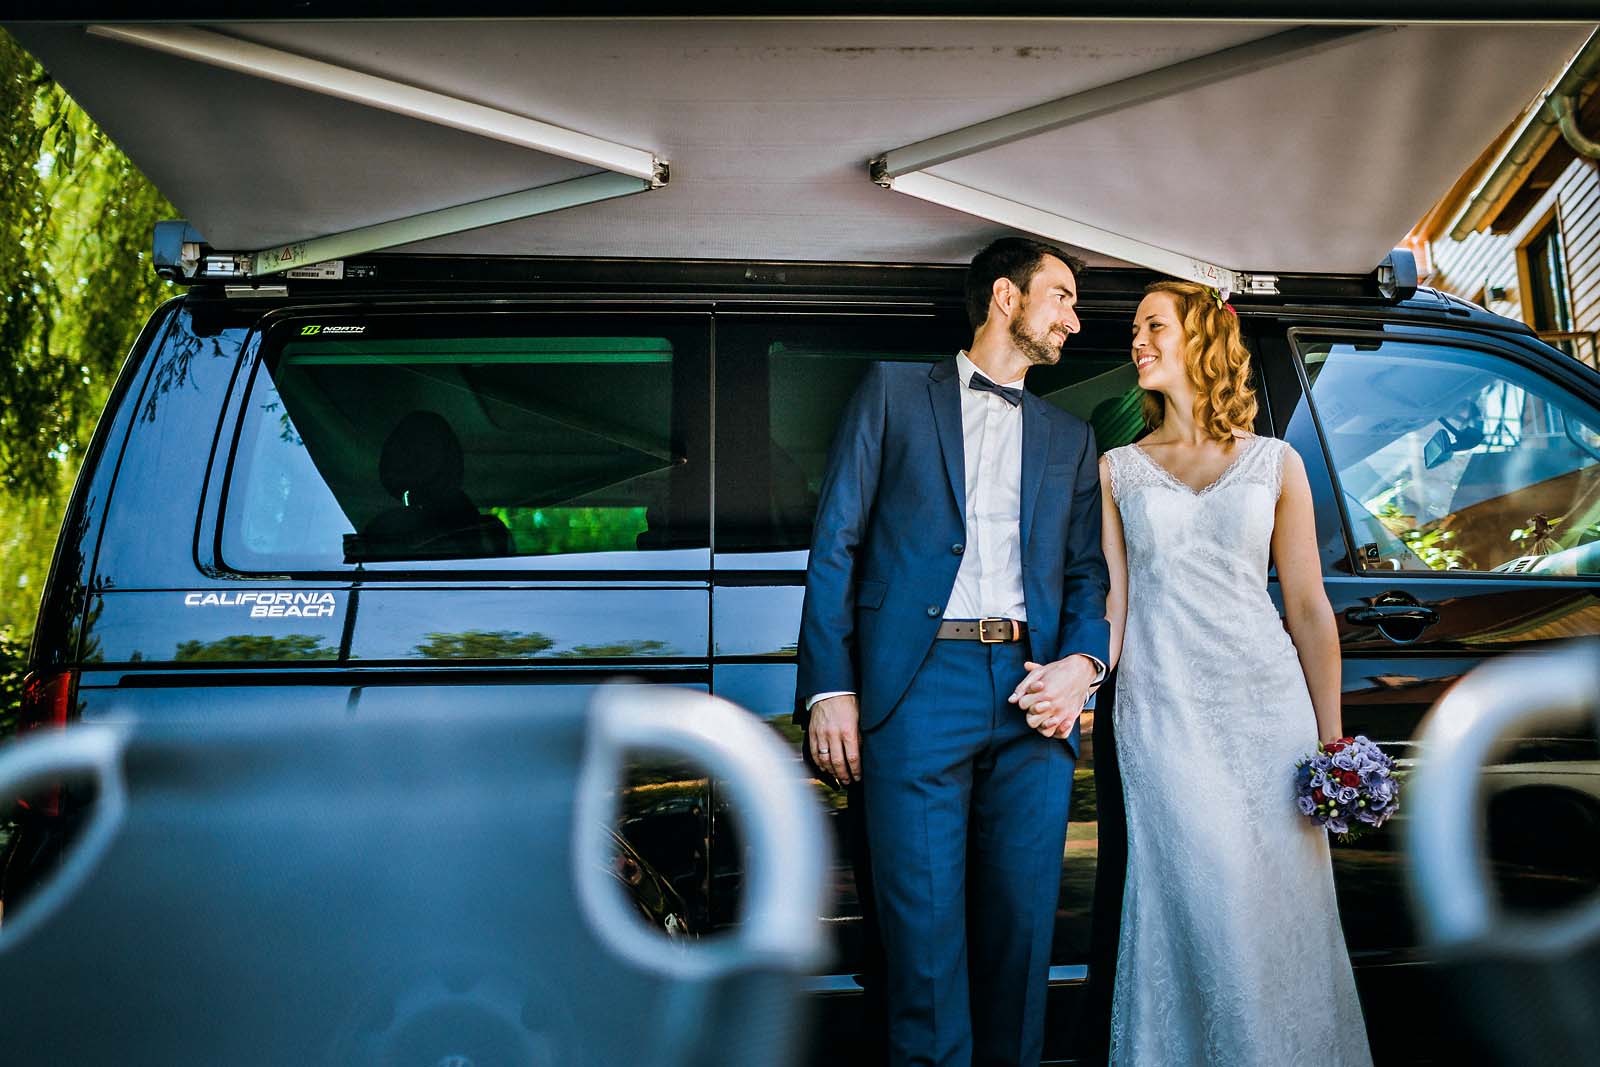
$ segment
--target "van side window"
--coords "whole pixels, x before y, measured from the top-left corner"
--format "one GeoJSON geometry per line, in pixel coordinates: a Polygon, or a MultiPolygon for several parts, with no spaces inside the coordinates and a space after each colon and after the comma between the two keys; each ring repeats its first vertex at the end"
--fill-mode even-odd
{"type": "Polygon", "coordinates": [[[1345,343],[1301,340],[1300,347],[1312,385],[1311,394],[1340,482],[1358,567],[1365,572],[1489,571],[1535,575],[1600,575],[1600,415],[1591,407],[1514,362],[1470,348],[1406,340],[1345,343]]]}
{"type": "Polygon", "coordinates": [[[684,424],[705,421],[674,414],[680,392],[706,403],[703,383],[684,392],[685,363],[703,364],[703,327],[613,318],[603,323],[522,319],[485,333],[480,316],[283,324],[268,337],[248,398],[223,510],[221,558],[240,572],[320,571],[432,561],[473,561],[487,568],[525,557],[567,557],[566,564],[601,568],[674,565],[661,557],[707,545],[703,457],[684,424]]]}
{"type": "MultiPolygon", "coordinates": [[[[719,316],[717,324],[717,403],[716,546],[719,553],[807,550],[829,446],[844,408],[871,362],[934,362],[952,357],[970,342],[972,332],[961,312],[943,310],[924,316],[849,315],[719,316]]],[[[1059,365],[1034,367],[1027,376],[1028,389],[1048,402],[1078,415],[1093,424],[1101,450],[1124,443],[1143,432],[1135,370],[1131,362],[1125,321],[1085,321],[1083,333],[1068,340],[1059,365]]]]}

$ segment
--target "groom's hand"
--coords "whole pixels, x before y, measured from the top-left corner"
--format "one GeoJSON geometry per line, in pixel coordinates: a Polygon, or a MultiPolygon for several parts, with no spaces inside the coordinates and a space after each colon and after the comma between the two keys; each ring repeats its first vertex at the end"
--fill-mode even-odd
{"type": "Polygon", "coordinates": [[[1092,686],[1099,672],[1093,660],[1084,655],[1074,654],[1048,664],[1024,663],[1027,674],[1008,699],[1024,711],[1027,724],[1046,737],[1067,738],[1081,714],[1092,686]]]}
{"type": "Polygon", "coordinates": [[[861,778],[860,765],[859,704],[855,694],[841,694],[819,700],[812,705],[808,730],[808,741],[812,758],[817,766],[830,774],[842,785],[848,785],[861,778]]]}

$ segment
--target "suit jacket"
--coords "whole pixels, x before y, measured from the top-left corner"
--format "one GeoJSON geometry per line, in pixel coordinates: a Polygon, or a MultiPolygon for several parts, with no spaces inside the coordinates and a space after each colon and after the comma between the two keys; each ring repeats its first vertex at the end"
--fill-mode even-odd
{"type": "MultiPolygon", "coordinates": [[[[798,650],[797,718],[804,722],[804,702],[827,690],[857,692],[864,732],[888,718],[930,648],[954,585],[965,545],[965,472],[959,374],[953,357],[932,366],[908,363],[874,364],[852,398],[836,432],[821,490],[808,568],[798,650]]],[[[1100,494],[1095,442],[1088,424],[1027,392],[1023,398],[1020,529],[1024,594],[1033,659],[1042,663],[1080,652],[1109,662],[1109,626],[1104,614],[1108,577],[1100,543],[1100,494]]],[[[1078,751],[1077,728],[1068,741],[1078,751]]]]}

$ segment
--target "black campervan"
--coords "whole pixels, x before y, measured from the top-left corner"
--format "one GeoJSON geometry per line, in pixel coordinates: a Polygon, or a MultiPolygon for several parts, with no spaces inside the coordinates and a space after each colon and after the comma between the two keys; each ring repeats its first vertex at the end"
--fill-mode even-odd
{"type": "MultiPolygon", "coordinates": [[[[1147,282],[1174,273],[1231,289],[1261,400],[1256,431],[1294,446],[1312,483],[1323,572],[1344,652],[1344,724],[1406,760],[1418,719],[1453,682],[1488,656],[1600,630],[1600,375],[1516,323],[1421,286],[1410,254],[1387,250],[1470,161],[1588,33],[1577,26],[1317,26],[1021,20],[842,20],[508,23],[27,24],[13,30],[192,221],[159,231],[153,266],[184,288],[152,316],[120,374],[71,499],[30,652],[24,730],[124,719],[184,722],[297,713],[334,720],[383,717],[425,695],[463,709],[567,707],[618,676],[712,691],[750,709],[793,744],[794,650],[817,491],[837,416],[869,363],[946,359],[968,340],[958,265],[1000,231],[1034,232],[1090,253],[1078,307],[1084,330],[1027,387],[1090,423],[1103,450],[1143,433],[1127,325],[1147,282]],[[1473,86],[1448,108],[1427,106],[1426,81],[1473,86]]],[[[738,922],[743,855],[720,783],[695,766],[644,766],[625,792],[619,868],[662,927],[708,935],[738,922]]],[[[1519,907],[1557,906],[1600,885],[1600,756],[1592,737],[1531,737],[1493,777],[1488,826],[1502,892],[1519,907]]],[[[1091,1058],[1116,922],[1120,804],[1108,727],[1112,682],[1078,766],[1052,958],[1047,1058],[1091,1058]]],[[[1436,992],[1405,901],[1394,833],[1334,853],[1341,912],[1375,1049],[1394,1062],[1431,1056],[1436,992]]],[[[835,954],[813,983],[829,1035],[856,1034],[873,963],[857,869],[841,859],[829,924],[835,954]]],[[[19,805],[0,886],[8,914],[47,875],[88,799],[66,786],[19,805]]],[[[817,781],[817,795],[852,855],[845,796],[817,781]]]]}

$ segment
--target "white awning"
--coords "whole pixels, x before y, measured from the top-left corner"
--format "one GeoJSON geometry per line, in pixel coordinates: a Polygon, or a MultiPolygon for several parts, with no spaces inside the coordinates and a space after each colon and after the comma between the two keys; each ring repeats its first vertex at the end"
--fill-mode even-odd
{"type": "Polygon", "coordinates": [[[1150,249],[1239,272],[1369,272],[1587,39],[1593,25],[1433,24],[1335,29],[1261,23],[894,19],[735,20],[667,19],[214,24],[202,27],[35,24],[8,26],[217,249],[276,252],[323,238],[390,224],[375,236],[427,253],[958,263],[999,232],[1024,227],[1074,243],[1094,262],[1148,262],[1150,249]],[[883,156],[916,163],[892,193],[872,183],[867,163],[883,156]],[[948,152],[916,153],[920,143],[987,122],[948,152]],[[937,202],[952,186],[965,191],[957,210],[937,202]]]}

